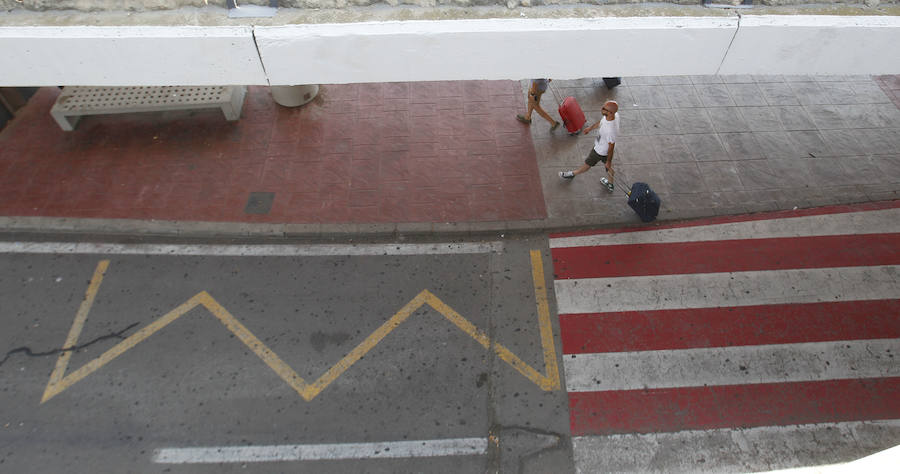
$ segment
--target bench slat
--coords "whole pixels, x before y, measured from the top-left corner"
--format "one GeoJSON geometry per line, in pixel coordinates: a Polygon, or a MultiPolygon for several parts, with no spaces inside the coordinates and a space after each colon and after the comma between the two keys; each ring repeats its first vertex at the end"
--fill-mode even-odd
{"type": "Polygon", "coordinates": [[[51,114],[64,130],[73,130],[80,116],[106,114],[198,109],[203,108],[221,108],[227,120],[235,120],[239,118],[246,90],[245,86],[169,86],[147,87],[99,87],[76,86],[64,88],[51,110],[51,114]]]}

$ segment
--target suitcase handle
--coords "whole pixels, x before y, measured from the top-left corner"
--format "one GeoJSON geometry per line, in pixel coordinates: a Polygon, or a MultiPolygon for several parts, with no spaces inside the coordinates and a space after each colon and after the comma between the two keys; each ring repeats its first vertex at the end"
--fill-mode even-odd
{"type": "Polygon", "coordinates": [[[626,186],[620,187],[622,189],[626,196],[630,198],[631,194],[631,190],[632,186],[628,184],[626,183],[628,183],[625,179],[620,177],[619,180],[621,183],[625,185],[626,186]]]}
{"type": "Polygon", "coordinates": [[[555,90],[552,89],[554,89],[550,84],[551,79],[548,79],[548,89],[551,90],[551,94],[552,94],[556,102],[558,107],[561,107],[561,102],[555,90]]]}

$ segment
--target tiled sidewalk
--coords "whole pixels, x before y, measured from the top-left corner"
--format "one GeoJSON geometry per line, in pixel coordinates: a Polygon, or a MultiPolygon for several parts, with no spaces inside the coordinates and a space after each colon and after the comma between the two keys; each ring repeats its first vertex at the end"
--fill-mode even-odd
{"type": "MultiPolygon", "coordinates": [[[[661,218],[688,218],[900,198],[900,111],[881,85],[894,92],[900,82],[897,76],[680,76],[623,78],[623,84],[610,92],[599,80],[553,81],[564,95],[574,95],[585,109],[591,123],[600,117],[599,110],[606,99],[615,98],[620,106],[621,134],[614,159],[619,178],[648,182],[662,197],[661,218]]],[[[590,149],[593,137],[559,138],[537,128],[533,132],[550,219],[576,215],[574,222],[638,222],[618,191],[610,196],[598,180],[606,174],[599,168],[566,183],[555,176],[558,171],[578,167],[590,149]]]]}
{"type": "Polygon", "coordinates": [[[59,92],[54,88],[43,88],[0,135],[0,215],[238,222],[307,223],[456,222],[542,219],[546,214],[532,142],[527,130],[513,119],[523,102],[520,84],[513,81],[323,85],[318,99],[302,108],[284,108],[273,102],[267,88],[250,87],[240,122],[226,122],[219,111],[178,112],[85,117],[74,132],[62,132],[47,113],[59,92]],[[261,206],[247,206],[251,193],[262,193],[261,206]],[[265,198],[271,198],[271,208],[266,212],[265,198]]]}
{"type": "MultiPolygon", "coordinates": [[[[571,137],[560,129],[553,133],[540,118],[530,128],[515,121],[515,114],[523,112],[526,81],[470,81],[466,82],[325,85],[317,101],[294,110],[275,105],[265,88],[251,87],[240,122],[230,123],[215,111],[87,117],[74,132],[62,132],[47,114],[58,90],[42,89],[0,136],[0,220],[13,216],[139,219],[135,221],[77,221],[5,219],[8,229],[75,228],[88,231],[99,225],[121,233],[133,228],[182,233],[190,226],[162,224],[157,220],[217,222],[217,226],[197,226],[197,232],[300,234],[427,232],[565,228],[639,223],[620,192],[609,194],[599,181],[605,173],[599,168],[570,181],[559,180],[557,172],[581,165],[594,136],[571,137]],[[271,207],[247,205],[252,192],[272,199],[271,207]],[[229,223],[301,224],[297,226],[257,226],[257,231],[229,223]],[[371,224],[348,228],[341,224],[371,224]]],[[[896,76],[684,76],[623,78],[623,84],[610,92],[598,78],[552,82],[558,94],[576,96],[592,123],[606,98],[620,103],[621,134],[614,159],[620,182],[647,181],[662,197],[661,219],[680,219],[859,202],[900,199],[900,78],[896,76]]],[[[557,116],[552,94],[544,95],[543,108],[557,116]]]]}
{"type": "Polygon", "coordinates": [[[900,108],[900,76],[896,75],[889,75],[887,76],[876,76],[875,81],[898,108],[900,108]]]}

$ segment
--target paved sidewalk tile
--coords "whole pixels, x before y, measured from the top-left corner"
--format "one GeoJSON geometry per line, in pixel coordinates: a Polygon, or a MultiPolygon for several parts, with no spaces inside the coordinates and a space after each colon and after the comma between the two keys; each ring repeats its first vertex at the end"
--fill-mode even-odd
{"type": "Polygon", "coordinates": [[[274,103],[267,88],[250,86],[240,122],[226,122],[219,111],[205,111],[93,116],[84,118],[74,132],[62,132],[47,113],[59,93],[56,88],[42,88],[13,122],[0,134],[0,215],[244,222],[339,223],[465,222],[539,219],[547,217],[529,130],[514,119],[524,100],[519,82],[509,81],[452,82],[325,85],[315,101],[300,108],[284,108],[274,103]]]}
{"type": "MultiPolygon", "coordinates": [[[[557,172],[580,167],[595,137],[548,130],[550,125],[536,114],[530,128],[514,119],[524,111],[527,81],[473,81],[324,85],[316,101],[298,109],[276,106],[265,87],[250,87],[241,121],[228,123],[217,110],[86,117],[74,132],[62,132],[47,114],[59,91],[43,88],[0,134],[0,215],[155,219],[193,221],[278,223],[413,223],[530,221],[537,227],[638,223],[620,191],[635,181],[646,181],[662,197],[661,219],[675,219],[900,198],[900,76],[742,76],[624,77],[621,85],[609,91],[600,78],[553,81],[556,94],[576,97],[591,124],[600,119],[600,110],[607,99],[619,101],[620,137],[614,154],[616,192],[610,194],[599,180],[607,174],[600,166],[572,180],[560,180],[557,172]]],[[[552,117],[558,117],[554,98],[546,94],[543,106],[552,117]]]]}
{"type": "Polygon", "coordinates": [[[876,76],[875,80],[876,82],[891,101],[900,109],[900,75],[894,75],[892,76],[876,76]]]}
{"type": "MultiPolygon", "coordinates": [[[[615,150],[614,166],[618,183],[647,182],[660,195],[662,202],[661,218],[674,219],[900,198],[900,76],[803,76],[698,76],[648,79],[624,78],[623,85],[609,91],[598,81],[569,88],[576,97],[591,97],[595,104],[610,99],[619,100],[620,137],[615,150]]],[[[533,135],[550,217],[577,221],[577,216],[596,216],[606,211],[609,223],[638,223],[637,217],[627,208],[623,194],[603,194],[600,179],[607,173],[599,166],[567,183],[555,176],[557,171],[579,167],[592,146],[591,137],[533,135]]],[[[599,118],[599,112],[585,109],[590,124],[599,118]]]]}

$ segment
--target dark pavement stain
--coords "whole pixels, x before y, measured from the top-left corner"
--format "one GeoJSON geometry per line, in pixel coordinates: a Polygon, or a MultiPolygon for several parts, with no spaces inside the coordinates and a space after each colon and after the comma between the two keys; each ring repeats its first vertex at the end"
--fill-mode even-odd
{"type": "Polygon", "coordinates": [[[348,333],[340,332],[331,333],[317,332],[310,335],[310,343],[316,352],[322,352],[327,345],[331,344],[336,345],[340,345],[349,339],[350,335],[348,333]]]}

